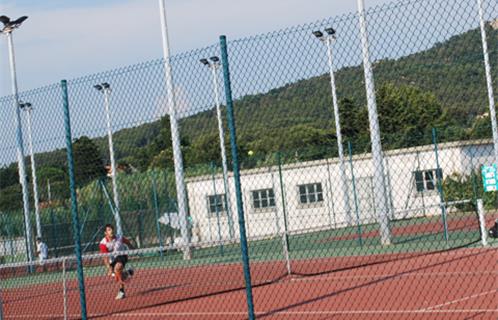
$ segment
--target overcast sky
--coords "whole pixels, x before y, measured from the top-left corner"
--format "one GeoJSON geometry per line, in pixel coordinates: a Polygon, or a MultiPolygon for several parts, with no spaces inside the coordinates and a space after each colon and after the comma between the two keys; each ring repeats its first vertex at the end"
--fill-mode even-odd
{"type": "MultiPolygon", "coordinates": [[[[44,0],[1,0],[0,5],[0,14],[12,17],[28,15],[29,19],[25,23],[14,35],[19,83],[19,90],[30,89],[52,83],[118,67],[162,57],[158,0],[44,0]]],[[[263,33],[332,16],[348,13],[356,10],[356,0],[174,0],[167,0],[168,21],[172,54],[205,46],[217,42],[219,35],[224,34],[231,39],[263,33]]],[[[6,42],[3,36],[0,45],[0,97],[10,93],[10,83],[6,42]]],[[[389,2],[391,0],[364,0],[367,8],[389,2]]]]}

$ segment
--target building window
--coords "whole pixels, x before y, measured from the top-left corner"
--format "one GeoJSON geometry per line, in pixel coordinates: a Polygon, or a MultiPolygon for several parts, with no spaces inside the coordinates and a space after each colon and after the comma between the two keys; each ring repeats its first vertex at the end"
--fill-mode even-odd
{"type": "Polygon", "coordinates": [[[433,169],[429,170],[423,170],[415,171],[414,174],[415,183],[416,191],[419,193],[427,192],[436,190],[437,186],[437,178],[442,179],[443,177],[442,169],[433,169]]]}
{"type": "Polygon", "coordinates": [[[272,189],[264,189],[260,190],[256,190],[252,191],[253,208],[256,209],[274,208],[275,206],[275,199],[274,190],[272,189]]]}
{"type": "Polygon", "coordinates": [[[217,214],[215,213],[220,213],[226,211],[226,199],[225,194],[222,194],[218,195],[209,195],[208,198],[208,206],[209,216],[214,216],[217,214]]]}
{"type": "Polygon", "coordinates": [[[323,197],[322,184],[320,183],[314,183],[312,184],[298,185],[300,203],[303,204],[310,204],[319,202],[323,202],[323,197]]]}

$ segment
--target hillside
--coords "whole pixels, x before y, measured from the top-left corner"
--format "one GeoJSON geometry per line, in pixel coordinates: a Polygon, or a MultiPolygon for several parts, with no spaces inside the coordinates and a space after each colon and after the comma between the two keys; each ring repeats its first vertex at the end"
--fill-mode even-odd
{"type": "MultiPolygon", "coordinates": [[[[382,60],[374,64],[378,108],[384,149],[388,149],[425,144],[431,141],[430,131],[432,127],[440,128],[441,141],[487,137],[491,135],[489,128],[489,118],[476,116],[487,112],[487,96],[479,29],[475,29],[456,36],[427,50],[394,60],[382,60]]],[[[295,82],[262,94],[246,96],[235,101],[236,120],[243,166],[248,167],[258,164],[247,157],[247,150],[253,150],[258,155],[265,155],[278,150],[298,156],[304,160],[336,155],[335,134],[332,116],[329,77],[324,75],[295,82]]],[[[152,167],[172,168],[172,156],[168,118],[116,132],[114,138],[117,162],[129,164],[141,171],[152,167]]],[[[345,141],[352,141],[356,152],[368,151],[369,139],[362,66],[342,68],[336,72],[336,78],[341,111],[341,122],[345,141]]],[[[185,165],[187,168],[206,167],[212,161],[220,162],[217,127],[215,112],[211,110],[183,119],[180,124],[185,165]]],[[[0,170],[0,211],[20,207],[19,188],[15,164],[0,170]]],[[[61,168],[65,162],[64,149],[37,155],[39,170],[41,183],[48,179],[55,183],[60,182],[63,190],[65,174],[61,168]]],[[[96,167],[95,172],[100,172],[107,155],[106,138],[97,138],[92,141],[99,151],[91,158],[85,153],[76,153],[75,157],[83,157],[82,163],[91,163],[96,167]]],[[[498,61],[498,31],[488,28],[490,55],[490,61],[498,61]]],[[[493,69],[493,78],[498,80],[498,66],[493,69]]],[[[89,142],[85,141],[83,150],[88,147],[89,142]]]]}

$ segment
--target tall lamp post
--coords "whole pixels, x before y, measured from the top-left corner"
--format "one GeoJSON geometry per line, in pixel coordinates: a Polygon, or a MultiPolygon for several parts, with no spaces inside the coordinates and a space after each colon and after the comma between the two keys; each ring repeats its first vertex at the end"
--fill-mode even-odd
{"type": "Polygon", "coordinates": [[[336,31],[332,28],[325,28],[325,34],[321,31],[314,31],[313,35],[327,46],[328,63],[332,96],[334,113],[339,160],[340,182],[343,195],[343,208],[346,213],[346,223],[351,226],[352,220],[349,196],[349,191],[345,166],[344,161],[342,138],[339,109],[335,81],[333,66],[333,56],[332,45],[336,38],[336,31]]]}
{"type": "Polygon", "coordinates": [[[116,168],[112,135],[112,128],[110,106],[110,98],[111,88],[109,83],[105,82],[100,84],[94,85],[94,88],[103,94],[104,98],[104,104],[106,117],[108,136],[109,152],[110,156],[111,168],[111,175],[113,190],[114,209],[113,211],[116,225],[117,235],[123,235],[123,233],[120,215],[120,206],[118,189],[116,168]]]}
{"type": "Polygon", "coordinates": [[[159,9],[161,25],[162,44],[163,50],[165,83],[167,99],[167,104],[170,122],[171,136],[173,151],[173,156],[177,197],[178,214],[180,221],[180,227],[182,239],[183,255],[184,260],[189,260],[193,257],[190,245],[189,227],[187,221],[188,211],[187,196],[184,178],[184,171],[178,120],[178,116],[176,108],[176,104],[171,63],[170,58],[170,51],[168,31],[166,15],[166,7],[165,0],[159,0],[159,9]]]}
{"type": "Polygon", "coordinates": [[[380,136],[380,130],[378,118],[374,79],[370,60],[369,43],[368,39],[366,15],[364,7],[364,0],[357,0],[359,22],[365,83],[369,121],[373,168],[374,188],[374,199],[375,207],[379,224],[381,241],[382,245],[389,245],[392,243],[391,238],[391,233],[388,215],[389,210],[386,192],[387,189],[385,183],[383,154],[380,136]]]}
{"type": "Polygon", "coordinates": [[[28,183],[24,159],[24,150],[22,129],[19,102],[17,79],[16,74],[15,59],[12,33],[15,29],[19,28],[28,17],[27,16],[23,16],[15,20],[10,20],[10,18],[6,16],[0,16],[0,22],[2,22],[4,26],[1,30],[2,34],[6,35],[8,43],[10,70],[14,108],[15,112],[16,138],[16,151],[18,163],[18,167],[19,179],[22,190],[24,218],[25,222],[25,231],[28,262],[33,260],[31,226],[29,214],[30,213],[29,202],[29,196],[28,183]]]}
{"type": "Polygon", "coordinates": [[[33,112],[32,104],[28,102],[21,102],[19,105],[20,109],[26,112],[27,116],[28,132],[28,146],[30,154],[31,166],[32,176],[33,192],[35,212],[36,229],[37,233],[37,237],[41,238],[42,236],[41,221],[40,217],[39,200],[38,187],[37,182],[36,165],[35,161],[33,144],[32,125],[32,110],[33,112]]]}
{"type": "Polygon", "coordinates": [[[225,144],[223,123],[222,121],[220,105],[220,96],[219,89],[218,72],[221,66],[220,60],[218,56],[214,56],[208,59],[210,60],[204,58],[199,61],[210,69],[212,73],[213,89],[214,92],[216,109],[219,133],[220,147],[222,162],[223,176],[225,195],[226,207],[228,219],[229,229],[230,238],[233,238],[233,223],[231,211],[231,205],[229,188],[228,177],[228,172],[226,152],[225,144]]]}

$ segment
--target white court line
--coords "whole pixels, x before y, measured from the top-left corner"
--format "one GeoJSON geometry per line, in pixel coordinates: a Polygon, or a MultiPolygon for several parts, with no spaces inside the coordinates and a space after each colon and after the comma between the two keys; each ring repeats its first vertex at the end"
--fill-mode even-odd
{"type": "MultiPolygon", "coordinates": [[[[498,312],[498,309],[461,309],[457,310],[360,310],[326,311],[283,311],[279,312],[267,311],[258,311],[254,313],[259,316],[271,313],[273,315],[285,315],[289,316],[294,315],[300,315],[304,316],[309,315],[358,315],[377,314],[375,315],[384,314],[447,314],[482,313],[493,313],[498,312]]],[[[150,312],[151,313],[144,312],[140,313],[121,313],[113,314],[114,317],[133,316],[133,317],[170,316],[196,316],[200,317],[205,316],[246,316],[248,312],[156,312],[158,313],[150,312]]]]}
{"type": "Polygon", "coordinates": [[[451,277],[455,276],[459,277],[466,276],[494,276],[498,275],[498,271],[492,271],[488,272],[436,272],[418,273],[402,272],[398,273],[386,274],[359,275],[343,276],[319,276],[321,275],[313,276],[305,276],[297,278],[294,277],[290,279],[291,282],[294,281],[298,282],[301,281],[305,282],[310,281],[343,280],[366,279],[388,278],[393,277],[451,277]]]}
{"type": "Polygon", "coordinates": [[[458,299],[453,300],[448,302],[437,305],[423,309],[424,310],[432,310],[436,309],[453,304],[464,301],[487,295],[491,293],[495,293],[498,292],[498,290],[497,289],[493,289],[495,290],[492,290],[469,296],[458,299]]]}
{"type": "MultiPolygon", "coordinates": [[[[304,316],[309,315],[344,315],[379,314],[450,314],[481,313],[498,313],[498,309],[455,309],[451,310],[354,310],[308,311],[283,311],[277,312],[271,311],[257,311],[255,315],[263,315],[271,313],[273,315],[300,315],[304,316]]],[[[190,316],[194,317],[211,316],[246,316],[248,311],[239,312],[233,311],[235,312],[164,312],[116,313],[106,316],[121,317],[129,317],[178,316],[190,316]]],[[[34,318],[52,318],[62,316],[59,314],[55,314],[43,315],[39,314],[33,315],[29,314],[27,315],[9,315],[9,318],[17,318],[21,319],[34,318]]],[[[99,317],[104,316],[104,314],[88,314],[89,317],[99,317]]],[[[69,318],[79,318],[81,314],[70,314],[69,318]]]]}

